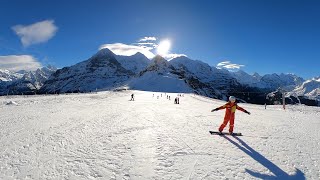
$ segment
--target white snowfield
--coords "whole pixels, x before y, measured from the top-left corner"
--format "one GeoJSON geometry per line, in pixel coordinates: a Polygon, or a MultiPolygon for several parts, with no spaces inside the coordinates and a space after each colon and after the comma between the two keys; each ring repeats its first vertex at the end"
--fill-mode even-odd
{"type": "Polygon", "coordinates": [[[180,98],[180,104],[174,104],[173,101],[177,94],[168,94],[152,92],[134,91],[124,92],[102,92],[95,94],[81,94],[65,95],[0,97],[0,179],[72,179],[76,180],[87,179],[320,179],[320,108],[303,106],[288,106],[285,111],[279,106],[264,106],[248,104],[238,104],[251,112],[251,116],[240,111],[236,111],[235,132],[241,132],[244,136],[235,137],[229,136],[210,135],[208,130],[217,130],[224,117],[224,110],[210,113],[210,110],[224,104],[225,102],[188,94],[180,98]],[[135,101],[129,101],[131,93],[135,93],[135,101]],[[171,95],[171,100],[167,99],[166,95],[171,95]]]}

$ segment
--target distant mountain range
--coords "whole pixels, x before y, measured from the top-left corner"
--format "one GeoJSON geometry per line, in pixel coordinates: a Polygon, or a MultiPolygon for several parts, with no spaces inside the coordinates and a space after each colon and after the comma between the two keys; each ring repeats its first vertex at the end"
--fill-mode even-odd
{"type": "Polygon", "coordinates": [[[33,94],[39,91],[41,87],[42,87],[44,83],[50,76],[53,73],[58,69],[52,66],[48,66],[35,70],[37,71],[26,71],[12,72],[8,70],[1,70],[0,68],[0,95],[24,94],[33,94]]]}
{"type": "Polygon", "coordinates": [[[316,105],[320,100],[320,78],[314,78],[310,80],[306,80],[293,74],[269,74],[261,76],[257,73],[250,75],[243,71],[234,72],[210,66],[202,61],[189,59],[188,57],[183,56],[175,58],[169,61],[158,55],[150,60],[141,53],[137,53],[131,56],[123,56],[117,55],[108,49],[102,49],[87,60],[66,68],[58,69],[51,66],[42,68],[32,72],[11,72],[7,70],[0,70],[0,95],[12,94],[53,93],[87,92],[99,90],[131,89],[140,90],[166,92],[191,92],[210,97],[221,99],[226,99],[230,95],[234,95],[241,101],[260,104],[268,103],[272,104],[271,98],[266,99],[270,94],[278,92],[286,92],[287,97],[291,103],[299,103],[305,99],[312,101],[311,105],[316,105]]]}

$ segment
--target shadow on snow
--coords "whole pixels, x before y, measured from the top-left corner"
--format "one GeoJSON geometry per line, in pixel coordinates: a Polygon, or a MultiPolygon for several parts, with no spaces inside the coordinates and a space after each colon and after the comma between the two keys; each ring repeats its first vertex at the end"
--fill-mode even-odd
{"type": "Polygon", "coordinates": [[[226,136],[222,136],[226,139],[231,143],[258,162],[272,172],[275,175],[260,174],[262,173],[251,171],[253,170],[246,169],[246,173],[247,172],[251,175],[257,178],[264,179],[283,179],[298,180],[302,180],[306,179],[304,173],[300,170],[296,168],[296,171],[294,175],[290,175],[288,174],[275,164],[256,151],[238,137],[234,136],[234,138],[239,142],[236,142],[228,137],[226,136]]]}

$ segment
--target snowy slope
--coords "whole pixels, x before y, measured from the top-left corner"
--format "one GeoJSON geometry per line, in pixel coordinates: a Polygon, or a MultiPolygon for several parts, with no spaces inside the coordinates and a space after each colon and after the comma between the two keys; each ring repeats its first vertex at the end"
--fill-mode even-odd
{"type": "MultiPolygon", "coordinates": [[[[179,106],[163,97],[158,99],[152,96],[153,92],[129,91],[125,92],[103,92],[96,94],[81,94],[52,96],[10,97],[0,97],[0,145],[0,179],[320,179],[319,133],[320,123],[320,112],[319,108],[305,106],[288,106],[286,111],[282,110],[280,106],[268,106],[265,111],[264,106],[245,104],[239,105],[251,112],[250,116],[244,113],[236,112],[235,131],[241,132],[245,135],[240,137],[221,136],[211,136],[208,131],[217,129],[223,119],[224,111],[211,113],[210,110],[225,103],[225,102],[187,94],[180,98],[179,106]],[[135,94],[135,101],[129,101],[131,92],[135,94]]],[[[169,94],[173,98],[176,94],[169,94]]]]}
{"type": "Polygon", "coordinates": [[[179,77],[169,72],[168,73],[160,74],[153,72],[147,72],[149,73],[145,73],[142,77],[132,79],[128,84],[129,88],[131,89],[148,91],[165,92],[178,92],[182,93],[193,92],[191,88],[187,85],[183,79],[179,79],[179,77]]]}
{"type": "Polygon", "coordinates": [[[175,69],[171,64],[170,66],[169,62],[162,57],[161,56],[157,56],[152,59],[152,61],[146,69],[140,72],[139,76],[138,76],[133,79],[128,83],[128,87],[131,89],[138,90],[150,91],[165,92],[193,92],[189,85],[185,82],[185,80],[180,78],[177,74],[175,69]]]}

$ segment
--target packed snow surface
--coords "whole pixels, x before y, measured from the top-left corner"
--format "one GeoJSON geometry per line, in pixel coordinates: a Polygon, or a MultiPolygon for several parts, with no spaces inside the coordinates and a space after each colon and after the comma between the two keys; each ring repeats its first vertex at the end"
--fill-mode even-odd
{"type": "Polygon", "coordinates": [[[235,124],[235,132],[240,132],[244,135],[239,137],[210,135],[208,131],[217,129],[223,119],[224,111],[210,112],[210,110],[224,104],[225,102],[185,93],[180,99],[180,104],[174,104],[173,101],[177,94],[171,94],[137,91],[127,91],[123,92],[100,92],[96,94],[79,94],[40,96],[28,96],[0,97],[0,145],[0,179],[156,179],[310,179],[320,179],[320,132],[320,109],[315,107],[299,106],[287,106],[286,111],[279,106],[267,106],[267,110],[262,105],[238,104],[252,113],[250,116],[237,110],[235,124]],[[9,106],[5,104],[10,101],[16,102],[19,106],[9,106]],[[129,101],[132,93],[135,93],[135,101],[129,101]],[[172,100],[166,99],[168,94],[172,100]]]}

